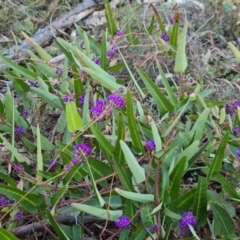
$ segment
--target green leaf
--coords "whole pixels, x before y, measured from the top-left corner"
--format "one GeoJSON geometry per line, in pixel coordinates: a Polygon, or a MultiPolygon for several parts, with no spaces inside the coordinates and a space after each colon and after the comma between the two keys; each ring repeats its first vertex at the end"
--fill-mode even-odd
{"type": "Polygon", "coordinates": [[[155,150],[156,152],[156,154],[160,152],[162,149],[162,141],[160,136],[158,130],[154,121],[151,122],[151,127],[153,135],[153,139],[156,146],[155,150]]]}
{"type": "Polygon", "coordinates": [[[233,220],[229,215],[225,209],[216,203],[214,202],[209,202],[210,208],[211,208],[213,212],[214,219],[215,231],[217,228],[217,232],[215,232],[215,235],[219,235],[223,234],[227,236],[231,236],[234,235],[236,230],[235,227],[233,220]]]}
{"type": "Polygon", "coordinates": [[[54,194],[51,198],[51,207],[52,205],[51,213],[54,214],[55,212],[55,208],[59,201],[64,195],[68,189],[68,187],[66,186],[62,186],[62,187],[58,189],[58,191],[54,193],[54,194]]]}
{"type": "Polygon", "coordinates": [[[172,104],[163,94],[158,88],[152,80],[140,67],[136,65],[137,71],[139,75],[143,81],[146,87],[151,94],[157,105],[161,115],[163,115],[169,112],[174,112],[175,108],[172,104]]]}
{"type": "Polygon", "coordinates": [[[81,166],[81,164],[77,164],[76,166],[71,167],[71,170],[67,172],[65,176],[64,176],[62,180],[62,183],[65,187],[65,185],[68,186],[70,182],[75,176],[76,175],[78,175],[78,178],[81,178],[81,174],[78,173],[78,171],[81,166]]]}
{"type": "Polygon", "coordinates": [[[194,188],[188,191],[183,195],[178,198],[174,203],[175,207],[181,211],[183,211],[187,209],[190,209],[193,204],[195,196],[196,190],[196,188],[194,188]]]}
{"type": "MultiPolygon", "coordinates": [[[[179,27],[179,21],[174,21],[174,23],[170,37],[170,43],[175,49],[177,46],[178,35],[179,27]]],[[[168,52],[172,55],[173,54],[175,55],[173,51],[168,52]]],[[[177,12],[176,14],[178,14],[177,12]]]]}
{"type": "Polygon", "coordinates": [[[132,99],[132,97],[130,92],[128,89],[127,94],[127,112],[128,122],[128,126],[132,140],[133,147],[135,151],[142,153],[144,152],[144,149],[141,141],[139,132],[138,131],[136,122],[136,118],[134,114],[132,99]]]}
{"type": "Polygon", "coordinates": [[[78,70],[76,64],[72,64],[72,68],[74,83],[74,90],[76,102],[75,102],[77,107],[80,107],[79,100],[79,96],[84,93],[84,89],[82,80],[80,76],[79,75],[78,70]]]}
{"type": "Polygon", "coordinates": [[[16,201],[20,201],[20,205],[26,210],[32,213],[36,213],[38,212],[38,208],[37,208],[43,201],[42,197],[38,195],[33,194],[24,192],[20,190],[15,187],[0,184],[0,192],[8,197],[8,198],[13,199],[16,201]]]}
{"type": "Polygon", "coordinates": [[[211,179],[213,177],[214,173],[217,173],[221,171],[222,166],[222,162],[224,158],[225,149],[227,144],[230,132],[228,131],[227,131],[222,140],[218,148],[217,152],[211,165],[208,174],[208,179],[211,179]]]}
{"type": "Polygon", "coordinates": [[[185,156],[183,156],[173,170],[170,176],[171,183],[170,194],[171,198],[174,199],[178,197],[179,195],[180,186],[182,177],[184,172],[185,165],[187,161],[187,157],[185,156]]]}
{"type": "Polygon", "coordinates": [[[131,192],[122,190],[122,189],[117,188],[113,189],[120,195],[126,198],[134,201],[142,203],[146,203],[153,202],[154,200],[154,195],[152,194],[144,194],[131,192]]]}
{"type": "Polygon", "coordinates": [[[119,240],[124,240],[129,239],[129,234],[131,230],[131,228],[127,228],[123,230],[120,232],[119,240]]]}
{"type": "Polygon", "coordinates": [[[110,6],[108,0],[104,0],[105,12],[106,19],[107,21],[107,25],[109,33],[113,36],[115,35],[117,31],[117,27],[115,23],[115,21],[112,15],[112,10],[111,12],[110,6]]]}
{"type": "Polygon", "coordinates": [[[122,216],[122,211],[120,210],[114,210],[102,209],[91,206],[85,204],[81,204],[73,203],[71,206],[83,212],[90,214],[90,215],[98,217],[102,219],[107,219],[111,221],[117,221],[120,216],[122,216]]]}
{"type": "Polygon", "coordinates": [[[125,157],[125,159],[132,173],[137,184],[144,182],[146,178],[145,173],[145,172],[144,168],[140,166],[133,154],[127,145],[124,141],[120,140],[120,144],[125,157]]]}
{"type": "Polygon", "coordinates": [[[7,65],[11,68],[17,72],[15,73],[21,74],[27,78],[33,80],[37,78],[38,76],[38,74],[36,72],[30,71],[26,69],[25,68],[20,66],[21,65],[16,64],[7,58],[5,57],[0,53],[0,59],[6,63],[6,65],[7,65]]]}
{"type": "Polygon", "coordinates": [[[53,108],[63,108],[63,105],[61,100],[56,95],[52,94],[45,90],[38,88],[31,87],[31,91],[37,94],[53,108]]]}
{"type": "Polygon", "coordinates": [[[0,228],[0,238],[3,240],[17,240],[19,239],[12,234],[1,227],[0,228]]]}
{"type": "Polygon", "coordinates": [[[164,87],[167,92],[170,99],[172,103],[175,107],[179,106],[179,102],[177,98],[176,97],[174,92],[169,84],[169,83],[163,71],[161,66],[157,60],[156,63],[157,64],[158,70],[160,74],[162,83],[163,83],[164,87]]]}
{"type": "Polygon", "coordinates": [[[56,233],[59,238],[59,239],[64,240],[70,240],[59,226],[59,225],[52,216],[50,212],[48,211],[50,210],[46,210],[47,215],[50,223],[56,233]]]}
{"type": "Polygon", "coordinates": [[[47,62],[51,60],[52,58],[52,56],[45,51],[42,47],[30,38],[27,34],[22,31],[21,33],[24,37],[31,45],[33,48],[34,46],[34,48],[41,57],[41,58],[47,62]]]}
{"type": "MultiPolygon", "coordinates": [[[[88,38],[91,48],[91,49],[95,54],[96,56],[100,56],[101,54],[101,45],[92,37],[88,34],[87,33],[88,38]]],[[[83,36],[84,30],[80,28],[78,24],[75,24],[75,28],[76,28],[79,35],[83,38],[84,34],[83,36]]]]}
{"type": "Polygon", "coordinates": [[[165,202],[163,203],[168,203],[170,202],[169,185],[169,174],[168,170],[166,166],[166,164],[162,164],[161,173],[162,171],[162,196],[161,196],[163,201],[165,202]]]}
{"type": "Polygon", "coordinates": [[[154,12],[154,14],[159,25],[161,32],[164,33],[166,32],[165,27],[161,18],[158,12],[158,11],[152,3],[150,3],[150,5],[152,8],[154,12]]]}
{"type": "Polygon", "coordinates": [[[208,184],[207,183],[207,179],[203,177],[199,177],[197,188],[194,201],[193,209],[193,213],[197,218],[197,225],[202,227],[203,226],[206,224],[207,218],[207,188],[208,184]]]}
{"type": "Polygon", "coordinates": [[[178,72],[182,73],[186,70],[188,63],[187,64],[186,49],[186,39],[187,35],[188,23],[186,22],[184,26],[183,30],[179,38],[178,43],[177,52],[175,60],[174,72],[178,72]]]}
{"type": "Polygon", "coordinates": [[[131,236],[128,240],[144,240],[147,233],[147,231],[146,231],[144,226],[141,226],[137,228],[137,229],[131,236]]]}
{"type": "Polygon", "coordinates": [[[66,108],[66,114],[68,130],[71,132],[74,132],[78,130],[82,130],[84,126],[81,118],[77,110],[76,106],[74,102],[70,102],[65,104],[66,108]]]}
{"type": "Polygon", "coordinates": [[[235,56],[238,62],[240,63],[240,51],[230,42],[228,42],[228,45],[231,50],[235,56]]]}
{"type": "Polygon", "coordinates": [[[106,39],[106,34],[104,34],[102,35],[101,48],[101,62],[100,60],[101,68],[106,71],[107,71],[107,57],[106,55],[107,51],[106,47],[107,49],[106,42],[107,42],[106,39]]]}
{"type": "Polygon", "coordinates": [[[16,181],[8,175],[4,174],[5,173],[0,172],[0,178],[4,180],[9,186],[16,187],[17,185],[16,181]]]}
{"type": "Polygon", "coordinates": [[[151,213],[151,211],[152,207],[150,203],[148,204],[144,204],[144,205],[141,210],[140,212],[141,220],[142,224],[147,228],[148,228],[152,227],[154,223],[153,220],[151,213]]]}
{"type": "MultiPolygon", "coordinates": [[[[37,172],[42,171],[43,171],[43,160],[42,155],[41,140],[41,136],[40,131],[39,124],[37,124],[37,172]]],[[[41,178],[41,174],[40,176],[38,172],[37,175],[37,179],[40,180],[41,178]]]]}
{"type": "Polygon", "coordinates": [[[90,128],[92,132],[96,138],[100,146],[100,147],[104,154],[107,159],[111,159],[110,158],[114,150],[114,148],[111,144],[105,137],[102,133],[96,126],[92,125],[90,128]]]}
{"type": "Polygon", "coordinates": [[[148,34],[151,35],[153,31],[154,27],[154,22],[155,18],[154,20],[154,14],[151,19],[151,21],[149,27],[147,29],[148,34]]]}
{"type": "MultiPolygon", "coordinates": [[[[105,177],[112,174],[112,168],[107,164],[95,158],[89,157],[88,157],[87,161],[91,169],[94,179],[97,180],[105,177]]],[[[106,180],[101,181],[103,182],[98,182],[99,185],[104,186],[108,186],[108,184],[106,180]]],[[[88,172],[88,168],[86,164],[84,164],[83,166],[82,164],[82,169],[83,169],[87,172],[88,172]]]]}
{"type": "Polygon", "coordinates": [[[85,53],[89,58],[90,56],[90,45],[87,33],[84,31],[83,32],[84,43],[85,49],[85,53]]]}

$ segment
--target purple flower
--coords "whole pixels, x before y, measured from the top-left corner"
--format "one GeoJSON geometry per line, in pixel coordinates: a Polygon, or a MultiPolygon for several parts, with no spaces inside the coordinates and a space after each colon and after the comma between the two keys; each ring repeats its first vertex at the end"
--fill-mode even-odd
{"type": "Polygon", "coordinates": [[[174,18],[170,17],[169,20],[171,25],[175,24],[174,23],[174,18]]]}
{"type": "Polygon", "coordinates": [[[94,61],[95,64],[100,65],[100,58],[96,58],[94,61]]]}
{"type": "Polygon", "coordinates": [[[169,40],[169,37],[167,33],[165,32],[163,33],[162,33],[160,37],[162,37],[160,38],[166,42],[170,41],[169,40]]]}
{"type": "Polygon", "coordinates": [[[56,68],[55,73],[58,75],[62,74],[61,73],[61,69],[60,68],[56,68]]]}
{"type": "Polygon", "coordinates": [[[112,47],[111,49],[107,51],[107,54],[106,54],[108,58],[111,58],[117,55],[117,51],[115,47],[112,47]]]}
{"type": "Polygon", "coordinates": [[[122,87],[121,87],[117,90],[121,93],[124,93],[125,91],[126,90],[122,87]]]}
{"type": "MultiPolygon", "coordinates": [[[[91,107],[90,112],[91,110],[92,119],[94,119],[94,120],[103,114],[104,110],[108,107],[108,105],[105,100],[99,99],[101,100],[97,100],[95,105],[91,107]]],[[[101,119],[98,119],[98,121],[100,121],[104,119],[104,115],[101,119]]]]}
{"type": "Polygon", "coordinates": [[[240,159],[240,149],[239,147],[236,151],[236,156],[237,154],[238,159],[240,159]]]}
{"type": "Polygon", "coordinates": [[[15,134],[17,135],[21,135],[25,133],[24,129],[20,126],[16,126],[15,129],[15,134]]]}
{"type": "Polygon", "coordinates": [[[62,99],[64,103],[74,102],[73,101],[73,97],[70,95],[67,94],[63,96],[62,99]]]}
{"type": "Polygon", "coordinates": [[[58,163],[58,161],[56,160],[51,160],[49,164],[48,163],[48,168],[52,169],[56,167],[58,163]]]}
{"type": "Polygon", "coordinates": [[[64,170],[66,171],[70,171],[71,169],[71,165],[69,164],[65,165],[64,166],[64,170]]]}
{"type": "Polygon", "coordinates": [[[240,130],[239,126],[234,126],[233,129],[233,133],[236,137],[240,132],[240,130]]]}
{"type": "Polygon", "coordinates": [[[113,93],[109,95],[108,98],[116,107],[121,108],[125,105],[126,101],[125,101],[124,97],[123,97],[120,95],[116,93],[113,93]]]}
{"type": "Polygon", "coordinates": [[[21,212],[19,212],[15,214],[15,219],[21,219],[23,217],[23,213],[21,212]]]}
{"type": "Polygon", "coordinates": [[[191,83],[195,80],[193,79],[195,78],[191,77],[187,80],[191,83]]]}
{"type": "Polygon", "coordinates": [[[228,114],[233,115],[236,111],[240,103],[240,101],[239,100],[235,100],[232,104],[230,103],[226,104],[225,106],[227,113],[230,113],[228,114]]]}
{"type": "Polygon", "coordinates": [[[84,99],[86,94],[85,93],[79,96],[79,104],[82,105],[84,104],[84,99]]]}
{"type": "Polygon", "coordinates": [[[109,72],[109,75],[114,76],[116,74],[113,72],[109,72]]]}
{"type": "Polygon", "coordinates": [[[8,206],[9,202],[10,201],[6,198],[4,196],[0,195],[0,206],[8,206]]]}
{"type": "Polygon", "coordinates": [[[78,162],[77,158],[72,158],[71,163],[74,165],[76,165],[78,162]]]}
{"type": "Polygon", "coordinates": [[[193,227],[195,226],[197,219],[192,213],[193,212],[188,211],[188,212],[183,213],[182,217],[179,221],[179,227],[181,231],[182,234],[181,235],[185,233],[183,232],[188,232],[189,230],[189,226],[187,225],[191,225],[193,227]]]}
{"type": "Polygon", "coordinates": [[[159,225],[155,224],[150,228],[150,231],[154,232],[158,230],[158,226],[159,225]]]}
{"type": "Polygon", "coordinates": [[[122,229],[124,229],[130,226],[131,219],[126,216],[120,216],[118,220],[118,221],[115,222],[116,226],[122,229]]]}
{"type": "Polygon", "coordinates": [[[16,171],[23,171],[24,169],[24,168],[20,163],[19,165],[15,165],[14,168],[16,171]]]}
{"type": "Polygon", "coordinates": [[[116,33],[117,36],[122,36],[123,35],[123,31],[120,29],[118,29],[116,33]]]}
{"type": "Polygon", "coordinates": [[[84,77],[86,76],[86,73],[84,71],[80,71],[79,74],[79,76],[84,77]]]}
{"type": "Polygon", "coordinates": [[[155,150],[156,146],[155,145],[154,140],[150,140],[146,141],[145,145],[147,149],[151,151],[151,150],[155,150]]]}
{"type": "Polygon", "coordinates": [[[74,156],[75,156],[77,157],[82,155],[82,152],[87,156],[91,154],[91,148],[87,145],[83,143],[79,144],[77,144],[74,146],[74,150],[73,152],[74,156]]]}
{"type": "Polygon", "coordinates": [[[29,115],[29,110],[25,108],[24,108],[21,114],[21,116],[26,117],[29,115]]]}
{"type": "Polygon", "coordinates": [[[39,88],[37,87],[39,87],[39,85],[37,81],[35,82],[28,80],[27,79],[27,84],[31,87],[39,88]]]}

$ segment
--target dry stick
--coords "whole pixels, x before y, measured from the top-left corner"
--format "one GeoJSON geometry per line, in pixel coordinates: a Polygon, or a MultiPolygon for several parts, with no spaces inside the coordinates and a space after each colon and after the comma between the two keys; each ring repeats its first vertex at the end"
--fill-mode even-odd
{"type": "MultiPolygon", "coordinates": [[[[31,38],[32,40],[38,44],[43,47],[47,46],[53,41],[55,37],[60,36],[60,32],[56,29],[60,29],[63,30],[72,26],[73,24],[78,22],[89,15],[97,8],[98,4],[97,4],[92,0],[88,0],[76,6],[76,8],[69,12],[62,14],[59,18],[52,22],[50,24],[43,28],[38,30],[31,38]]],[[[27,40],[23,40],[19,46],[18,47],[18,53],[16,54],[16,46],[14,46],[7,50],[4,54],[6,57],[13,61],[21,61],[22,60],[26,57],[28,56],[27,50],[33,49],[31,45],[29,44],[27,40]],[[17,60],[16,60],[16,56],[17,54],[17,60]]],[[[0,61],[0,71],[1,71],[8,67],[3,61],[0,61]]]]}

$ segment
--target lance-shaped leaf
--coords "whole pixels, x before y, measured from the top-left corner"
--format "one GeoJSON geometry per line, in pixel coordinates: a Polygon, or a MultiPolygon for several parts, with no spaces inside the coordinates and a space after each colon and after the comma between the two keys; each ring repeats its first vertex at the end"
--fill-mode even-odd
{"type": "Polygon", "coordinates": [[[151,21],[149,27],[147,29],[148,34],[151,35],[154,29],[154,14],[151,19],[151,21]]]}
{"type": "Polygon", "coordinates": [[[193,204],[195,196],[196,190],[196,188],[194,188],[190,190],[183,195],[178,198],[174,203],[174,204],[177,208],[178,209],[181,211],[182,211],[186,209],[190,209],[193,204]]]}
{"type": "Polygon", "coordinates": [[[173,104],[167,99],[152,80],[140,67],[136,65],[137,70],[139,75],[143,81],[146,87],[151,94],[157,105],[161,115],[163,115],[167,113],[168,112],[174,112],[175,108],[173,104]]]}
{"type": "Polygon", "coordinates": [[[131,192],[122,190],[123,189],[115,188],[115,191],[120,195],[128,199],[138,202],[144,203],[153,202],[154,198],[154,195],[152,194],[144,194],[131,192]]]}
{"type": "Polygon", "coordinates": [[[16,201],[20,201],[20,205],[25,209],[30,212],[35,213],[38,211],[38,208],[37,208],[43,201],[42,197],[38,195],[33,194],[24,192],[20,190],[15,187],[8,186],[6,185],[0,184],[0,192],[8,197],[8,198],[13,199],[16,201]]]}
{"type": "Polygon", "coordinates": [[[240,63],[240,51],[230,42],[228,42],[228,45],[231,50],[235,56],[238,62],[240,63]]]}
{"type": "Polygon", "coordinates": [[[132,140],[133,147],[135,151],[142,153],[144,152],[144,150],[140,137],[140,135],[137,128],[136,119],[134,113],[133,107],[132,98],[130,91],[128,89],[127,94],[127,109],[128,125],[132,140]]]}
{"type": "Polygon", "coordinates": [[[166,32],[165,27],[161,18],[157,10],[153,4],[151,2],[150,5],[152,8],[154,12],[154,14],[159,25],[160,29],[162,33],[166,32]]]}
{"type": "Polygon", "coordinates": [[[198,183],[194,201],[193,212],[194,214],[197,218],[197,225],[200,226],[204,226],[207,220],[207,179],[203,177],[200,177],[198,183]]]}
{"type": "Polygon", "coordinates": [[[112,210],[102,209],[91,206],[85,204],[81,204],[73,203],[71,206],[83,212],[90,214],[90,215],[98,217],[102,219],[107,219],[111,221],[117,221],[119,217],[123,214],[121,210],[112,210]]]}
{"type": "Polygon", "coordinates": [[[177,54],[176,55],[175,61],[174,72],[178,72],[182,73],[186,70],[188,63],[187,64],[186,49],[186,41],[187,35],[188,23],[186,22],[184,26],[183,30],[178,40],[177,54]]]}
{"type": "Polygon", "coordinates": [[[217,152],[211,165],[208,174],[208,179],[211,179],[213,177],[214,173],[220,172],[222,167],[222,162],[224,158],[225,149],[227,144],[230,132],[228,131],[223,138],[218,148],[217,152]]]}
{"type": "Polygon", "coordinates": [[[1,227],[0,228],[0,238],[3,240],[20,240],[12,234],[1,227]]]}
{"type": "Polygon", "coordinates": [[[117,31],[117,27],[115,23],[115,21],[112,15],[112,13],[108,0],[104,0],[105,12],[105,14],[107,22],[108,30],[113,37],[115,35],[117,31]]]}
{"type": "Polygon", "coordinates": [[[71,132],[73,132],[78,130],[82,130],[84,126],[81,118],[77,110],[76,106],[74,102],[69,102],[71,103],[66,103],[66,114],[68,130],[71,132]]]}
{"type": "Polygon", "coordinates": [[[59,188],[59,190],[55,193],[54,194],[51,198],[51,207],[52,205],[51,213],[54,214],[55,212],[55,208],[59,201],[63,196],[66,192],[67,190],[67,186],[61,186],[63,187],[59,188]]]}
{"type": "Polygon", "coordinates": [[[134,240],[139,239],[137,240],[143,239],[141,240],[145,239],[145,237],[147,233],[147,231],[146,231],[144,226],[141,226],[137,228],[137,229],[131,236],[128,240],[134,240]]]}
{"type": "Polygon", "coordinates": [[[134,177],[137,184],[141,183],[146,180],[145,172],[144,168],[140,166],[133,154],[127,145],[124,141],[120,140],[120,144],[125,157],[125,159],[134,177]]]}

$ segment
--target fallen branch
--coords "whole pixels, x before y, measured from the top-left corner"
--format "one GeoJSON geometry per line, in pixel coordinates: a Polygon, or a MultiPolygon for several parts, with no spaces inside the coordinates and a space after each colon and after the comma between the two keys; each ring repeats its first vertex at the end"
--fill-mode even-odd
{"type": "MultiPolygon", "coordinates": [[[[73,24],[78,22],[86,17],[92,13],[97,8],[98,4],[93,0],[85,0],[84,2],[76,6],[76,8],[69,12],[62,14],[59,18],[52,22],[44,28],[38,30],[31,38],[35,42],[39,44],[40,46],[44,47],[50,45],[55,38],[61,34],[59,30],[63,30],[72,26],[73,24]]],[[[27,50],[33,49],[27,40],[23,40],[18,47],[18,51],[16,53],[16,46],[14,46],[4,52],[4,55],[11,60],[17,61],[21,61],[28,56],[27,50]]],[[[0,61],[0,71],[8,67],[3,61],[0,61]]]]}
{"type": "MultiPolygon", "coordinates": [[[[46,221],[38,222],[22,226],[18,228],[11,230],[11,233],[17,237],[19,237],[35,232],[39,232],[44,230],[46,226],[47,227],[51,225],[50,224],[46,219],[46,221]]],[[[77,217],[73,215],[62,215],[64,216],[59,216],[55,218],[55,221],[62,224],[69,225],[78,225],[79,223],[79,217],[77,217]]],[[[84,220],[83,224],[90,223],[88,222],[93,222],[100,219],[95,217],[86,215],[84,218],[84,220]]]]}

